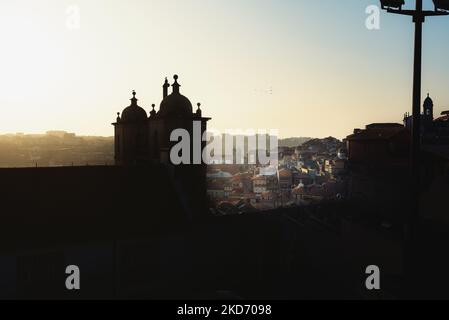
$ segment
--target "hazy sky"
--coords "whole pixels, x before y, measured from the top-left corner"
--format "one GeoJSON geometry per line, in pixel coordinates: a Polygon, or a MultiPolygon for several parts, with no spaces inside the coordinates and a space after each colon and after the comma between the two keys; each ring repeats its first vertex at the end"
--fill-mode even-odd
{"type": "MultiPolygon", "coordinates": [[[[379,2],[372,0],[128,0],[1,0],[0,5],[0,133],[35,132],[58,129],[84,134],[113,135],[112,124],[118,112],[128,105],[132,90],[136,89],[140,105],[149,111],[151,103],[160,104],[164,77],[179,73],[182,92],[194,103],[203,103],[203,114],[213,117],[210,127],[218,129],[279,129],[281,137],[298,136],[335,136],[341,138],[351,133],[353,128],[380,121],[400,122],[404,113],[411,110],[413,27],[412,18],[381,14],[381,30],[369,31],[365,26],[365,7],[379,2]],[[71,30],[67,25],[70,4],[80,8],[80,29],[71,30]]],[[[425,26],[423,85],[423,94],[430,91],[436,105],[436,115],[449,105],[449,60],[449,17],[429,18],[425,26]]]]}

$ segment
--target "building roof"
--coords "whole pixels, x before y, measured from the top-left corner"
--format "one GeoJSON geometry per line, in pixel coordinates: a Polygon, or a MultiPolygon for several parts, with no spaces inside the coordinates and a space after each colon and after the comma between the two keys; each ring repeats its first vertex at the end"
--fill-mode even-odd
{"type": "Polygon", "coordinates": [[[398,129],[403,128],[405,127],[401,124],[395,123],[374,123],[366,126],[366,129],[398,129]]]}
{"type": "Polygon", "coordinates": [[[207,174],[207,178],[231,178],[234,176],[230,173],[221,171],[220,171],[213,173],[209,173],[207,174]]]}
{"type": "Polygon", "coordinates": [[[300,186],[295,187],[292,192],[295,194],[301,194],[303,193],[305,189],[304,185],[300,185],[300,186]]]}
{"type": "Polygon", "coordinates": [[[364,130],[357,131],[353,134],[347,137],[347,141],[360,140],[387,140],[406,130],[403,126],[399,126],[395,127],[383,127],[385,128],[377,127],[371,127],[364,130]]]}
{"type": "Polygon", "coordinates": [[[252,174],[250,173],[237,173],[239,174],[235,174],[232,178],[233,181],[237,181],[248,180],[252,178],[252,174]]]}
{"type": "Polygon", "coordinates": [[[442,112],[441,116],[435,119],[434,121],[437,122],[449,122],[449,111],[445,111],[447,112],[442,112]]]}
{"type": "Polygon", "coordinates": [[[147,115],[146,111],[137,104],[138,99],[136,97],[136,93],[137,92],[133,91],[133,98],[129,99],[131,100],[131,105],[125,108],[122,113],[118,120],[118,121],[123,122],[135,123],[136,122],[143,122],[147,120],[147,115]]]}
{"type": "Polygon", "coordinates": [[[280,170],[279,171],[279,177],[282,178],[291,178],[292,176],[292,172],[290,170],[286,169],[282,169],[280,170]]]}
{"type": "Polygon", "coordinates": [[[277,176],[277,168],[273,167],[261,167],[259,170],[259,175],[264,176],[277,176]]]}
{"type": "Polygon", "coordinates": [[[292,190],[294,194],[303,195],[315,196],[322,197],[326,196],[328,192],[327,191],[323,186],[315,185],[309,185],[311,186],[303,187],[298,187],[292,190]]]}

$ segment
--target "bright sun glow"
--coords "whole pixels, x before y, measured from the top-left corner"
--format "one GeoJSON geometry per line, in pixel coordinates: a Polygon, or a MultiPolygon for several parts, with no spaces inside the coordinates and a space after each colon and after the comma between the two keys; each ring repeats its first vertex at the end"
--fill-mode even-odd
{"type": "MultiPolygon", "coordinates": [[[[349,0],[340,6],[333,0],[311,1],[243,1],[192,0],[188,1],[50,0],[3,0],[0,4],[0,38],[2,42],[0,57],[0,133],[43,132],[52,129],[61,129],[81,134],[112,135],[112,122],[117,111],[121,111],[128,104],[132,89],[137,91],[140,104],[149,112],[151,103],[160,104],[163,79],[176,73],[180,75],[181,90],[193,103],[202,102],[205,115],[213,117],[210,126],[219,129],[279,129],[281,136],[335,136],[341,138],[351,133],[352,129],[376,121],[399,122],[406,111],[410,111],[411,95],[411,49],[412,30],[408,20],[395,19],[382,15],[381,31],[370,31],[365,28],[366,8],[372,1],[349,0]],[[71,5],[80,9],[80,28],[73,30],[67,27],[71,5]]],[[[423,90],[432,92],[438,112],[449,104],[449,94],[446,89],[449,66],[443,62],[448,50],[448,44],[438,40],[437,30],[447,28],[447,22],[437,21],[426,25],[428,48],[425,53],[423,90]]]]}

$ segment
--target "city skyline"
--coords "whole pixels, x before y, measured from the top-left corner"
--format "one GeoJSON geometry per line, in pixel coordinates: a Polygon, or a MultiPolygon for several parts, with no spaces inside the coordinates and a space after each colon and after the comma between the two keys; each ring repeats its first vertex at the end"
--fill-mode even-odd
{"type": "MultiPolygon", "coordinates": [[[[83,135],[113,136],[114,115],[129,104],[132,90],[136,90],[140,105],[149,113],[153,103],[158,107],[162,97],[163,79],[179,73],[182,93],[191,99],[193,104],[201,102],[204,111],[214,117],[209,126],[222,132],[226,129],[279,129],[280,138],[306,136],[322,138],[328,136],[344,138],[356,128],[375,122],[401,122],[403,113],[411,111],[412,49],[413,29],[408,18],[398,18],[381,13],[381,30],[369,31],[365,25],[367,6],[379,3],[372,0],[337,2],[328,0],[318,2],[296,1],[250,1],[243,3],[194,0],[180,4],[173,1],[135,1],[124,3],[117,1],[62,1],[46,0],[39,3],[23,0],[1,3],[0,35],[5,45],[0,63],[2,69],[0,95],[2,113],[0,134],[20,132],[39,133],[59,129],[83,135]],[[79,29],[72,30],[65,25],[73,12],[73,5],[81,11],[79,29]]],[[[449,93],[444,89],[448,81],[449,67],[444,58],[449,45],[443,41],[449,22],[445,19],[429,19],[424,30],[423,98],[429,91],[434,101],[437,115],[449,105],[449,93]]]]}

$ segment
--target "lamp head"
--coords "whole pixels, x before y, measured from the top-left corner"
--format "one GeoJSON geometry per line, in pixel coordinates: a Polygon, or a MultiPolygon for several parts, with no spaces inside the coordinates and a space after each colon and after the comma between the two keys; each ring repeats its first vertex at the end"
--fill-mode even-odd
{"type": "Polygon", "coordinates": [[[435,6],[435,10],[438,11],[449,11],[449,0],[433,0],[435,6]]]}
{"type": "Polygon", "coordinates": [[[405,0],[380,0],[382,9],[397,9],[401,10],[403,5],[405,5],[405,0]]]}

